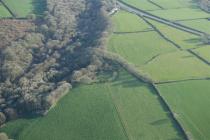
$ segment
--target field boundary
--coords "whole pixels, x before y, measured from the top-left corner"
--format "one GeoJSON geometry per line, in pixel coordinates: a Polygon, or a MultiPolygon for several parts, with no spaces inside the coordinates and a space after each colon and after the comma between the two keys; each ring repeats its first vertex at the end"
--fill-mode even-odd
{"type": "Polygon", "coordinates": [[[168,25],[183,31],[188,32],[195,35],[200,36],[204,34],[204,32],[191,28],[187,26],[185,26],[181,24],[171,21],[167,19],[162,18],[158,16],[152,14],[146,11],[135,7],[127,3],[122,1],[123,0],[117,0],[118,5],[123,9],[129,12],[134,13],[140,16],[144,16],[144,17],[152,19],[157,21],[158,22],[168,25]]]}
{"type": "Polygon", "coordinates": [[[164,35],[160,30],[158,30],[156,26],[155,26],[143,17],[140,16],[140,18],[141,18],[149,25],[157,32],[160,36],[168,42],[170,43],[178,49],[181,50],[183,50],[182,47],[177,44],[164,35]]]}
{"type": "MultiPolygon", "coordinates": [[[[111,59],[109,60],[114,61],[121,65],[126,71],[142,82],[146,83],[146,84],[150,85],[150,86],[155,92],[160,99],[160,104],[161,104],[167,108],[167,110],[170,114],[171,119],[172,123],[175,123],[176,127],[177,125],[179,129],[180,127],[180,132],[181,132],[185,140],[190,140],[186,132],[182,126],[178,121],[174,115],[172,111],[167,103],[161,95],[155,85],[153,81],[152,80],[148,80],[146,76],[145,78],[144,75],[138,73],[138,69],[137,71],[135,67],[132,67],[133,70],[131,71],[124,66],[128,64],[128,62],[125,60],[123,60],[122,62],[117,59],[116,61],[115,57],[119,57],[117,56],[119,55],[108,52],[104,51],[106,50],[102,50],[96,49],[98,50],[92,50],[95,51],[96,55],[98,55],[107,59],[111,59]],[[127,64],[121,64],[125,62],[124,61],[126,61],[125,63],[127,63],[127,64]]],[[[178,129],[177,131],[179,131],[178,129]]]]}
{"type": "Polygon", "coordinates": [[[158,82],[154,82],[154,84],[159,85],[163,84],[176,83],[183,82],[192,81],[205,80],[210,80],[210,77],[206,77],[202,78],[194,78],[186,79],[178,80],[164,81],[160,82],[162,81],[158,82]]]}
{"type": "Polygon", "coordinates": [[[153,29],[149,29],[147,30],[140,31],[126,32],[113,32],[113,34],[129,34],[142,33],[154,31],[153,29]]]}
{"type": "Polygon", "coordinates": [[[156,3],[151,0],[149,0],[147,1],[154,5],[158,7],[163,10],[165,9],[160,5],[156,3]]]}
{"type": "Polygon", "coordinates": [[[174,122],[175,122],[177,126],[180,130],[185,140],[190,140],[190,137],[189,137],[187,132],[180,122],[177,120],[177,118],[168,104],[164,98],[160,93],[160,92],[156,86],[156,85],[152,83],[153,84],[150,84],[152,88],[152,90],[153,88],[155,92],[158,96],[160,100],[160,101],[162,104],[163,105],[167,108],[168,111],[170,116],[174,122]]]}
{"type": "Polygon", "coordinates": [[[0,0],[0,4],[1,2],[2,4],[12,16],[12,17],[16,18],[16,14],[14,13],[13,12],[5,3],[3,0],[0,0]]]}
{"type": "MultiPolygon", "coordinates": [[[[163,39],[164,39],[173,45],[181,51],[185,51],[189,53],[198,59],[202,62],[208,65],[209,66],[210,66],[210,62],[209,62],[205,59],[194,52],[190,49],[185,49],[181,47],[181,46],[177,44],[166,36],[158,29],[157,28],[156,26],[151,23],[143,17],[141,17],[144,21],[152,27],[159,35],[163,37],[163,39]]],[[[197,48],[193,48],[191,49],[195,49],[197,48]]]]}

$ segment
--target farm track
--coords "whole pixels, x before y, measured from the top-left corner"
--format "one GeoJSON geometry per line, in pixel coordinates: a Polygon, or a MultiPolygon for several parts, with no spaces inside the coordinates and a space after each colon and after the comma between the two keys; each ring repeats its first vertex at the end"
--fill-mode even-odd
{"type": "Polygon", "coordinates": [[[121,0],[117,0],[118,5],[123,9],[129,12],[133,13],[142,17],[145,17],[167,25],[178,29],[183,31],[191,33],[195,35],[200,36],[204,34],[204,32],[200,31],[194,29],[180,24],[175,22],[173,22],[169,20],[159,17],[149,13],[144,10],[139,9],[126,3],[121,0]]]}
{"type": "Polygon", "coordinates": [[[17,18],[16,17],[15,13],[12,12],[12,10],[10,10],[10,8],[1,0],[0,0],[0,4],[1,2],[2,4],[8,11],[12,16],[13,18],[17,18]]]}

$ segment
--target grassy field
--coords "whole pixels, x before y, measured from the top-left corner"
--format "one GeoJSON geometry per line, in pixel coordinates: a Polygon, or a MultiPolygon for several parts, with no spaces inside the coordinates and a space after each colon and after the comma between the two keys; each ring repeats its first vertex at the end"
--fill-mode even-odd
{"type": "Polygon", "coordinates": [[[199,78],[210,77],[210,66],[207,65],[201,61],[191,54],[187,52],[183,51],[177,51],[179,52],[169,53],[161,55],[146,65],[140,68],[142,69],[146,72],[148,72],[151,77],[156,81],[163,81],[180,80],[196,78],[199,78]]]}
{"type": "Polygon", "coordinates": [[[210,139],[210,134],[209,132],[210,128],[209,123],[210,125],[210,111],[208,107],[210,106],[210,81],[208,80],[204,80],[202,81],[192,81],[177,83],[166,84],[164,85],[159,85],[158,87],[161,93],[167,101],[176,115],[178,120],[180,121],[188,132],[192,136],[194,140],[206,140],[210,139]]]}
{"type": "Polygon", "coordinates": [[[121,0],[131,5],[143,10],[156,10],[161,9],[159,7],[153,4],[146,0],[121,0]]]}
{"type": "Polygon", "coordinates": [[[203,32],[208,33],[210,34],[210,21],[206,19],[197,19],[195,20],[181,21],[179,23],[186,26],[199,30],[203,32]]]}
{"type": "MultiPolygon", "coordinates": [[[[190,33],[180,30],[177,29],[161,23],[157,22],[153,20],[148,19],[149,22],[151,23],[162,33],[169,39],[178,45],[183,49],[187,49],[194,48],[202,46],[204,46],[199,36],[194,35],[190,33]]],[[[208,45],[207,45],[205,46],[210,46],[208,45]]]]}
{"type": "Polygon", "coordinates": [[[210,17],[210,14],[207,13],[203,11],[199,8],[193,8],[187,7],[189,8],[174,9],[160,10],[150,11],[151,14],[167,19],[175,21],[174,20],[194,19],[197,18],[206,18],[210,17]]]}
{"type": "Polygon", "coordinates": [[[153,2],[159,5],[165,9],[170,9],[179,8],[188,7],[193,5],[191,1],[192,0],[172,0],[174,1],[166,0],[150,0],[153,2]]]}
{"type": "Polygon", "coordinates": [[[114,27],[114,31],[117,32],[132,32],[145,31],[150,29],[151,31],[151,27],[146,24],[141,18],[136,15],[123,11],[120,11],[112,17],[112,19],[114,27]]]}
{"type": "Polygon", "coordinates": [[[15,0],[2,0],[9,8],[17,17],[26,17],[28,15],[33,13],[34,14],[41,15],[44,10],[46,5],[44,0],[18,0],[18,2],[15,0]]]}
{"type": "Polygon", "coordinates": [[[210,62],[210,47],[203,47],[193,50],[194,52],[209,62],[210,62]]]}
{"type": "Polygon", "coordinates": [[[112,35],[111,39],[109,40],[108,49],[113,52],[117,53],[128,60],[130,62],[136,65],[136,66],[140,66],[142,65],[151,59],[155,56],[165,52],[174,51],[178,50],[172,45],[164,40],[155,32],[147,32],[145,33],[123,34],[121,35],[112,35]]]}
{"type": "Polygon", "coordinates": [[[177,130],[175,125],[168,116],[166,111],[162,107],[156,96],[150,88],[129,75],[124,71],[119,77],[119,79],[113,82],[104,84],[97,84],[80,86],[74,89],[63,99],[60,102],[55,108],[51,110],[47,116],[33,120],[17,120],[17,121],[8,123],[2,130],[7,132],[9,134],[18,136],[17,140],[65,140],[69,139],[76,140],[127,140],[127,137],[137,140],[141,139],[148,140],[155,140],[182,139],[179,130],[177,130]]]}
{"type": "Polygon", "coordinates": [[[109,50],[118,54],[125,58],[130,62],[136,65],[136,66],[140,66],[142,65],[154,57],[158,55],[166,52],[175,51],[177,50],[172,44],[164,40],[159,34],[154,31],[142,32],[137,32],[139,31],[143,31],[151,28],[149,25],[140,18],[139,17],[126,12],[118,12],[112,19],[115,24],[114,29],[114,31],[119,32],[121,32],[121,34],[113,34],[110,38],[108,44],[108,50],[109,50]],[[135,32],[133,33],[122,33],[124,32],[135,32]],[[131,28],[126,28],[129,27],[131,28]]]}
{"type": "Polygon", "coordinates": [[[1,4],[0,5],[0,18],[9,17],[11,17],[11,15],[7,9],[1,4]]]}

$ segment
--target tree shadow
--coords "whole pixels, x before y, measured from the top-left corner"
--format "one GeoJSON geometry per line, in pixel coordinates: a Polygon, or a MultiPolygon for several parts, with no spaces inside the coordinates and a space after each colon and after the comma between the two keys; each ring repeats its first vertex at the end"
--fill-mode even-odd
{"type": "Polygon", "coordinates": [[[46,0],[32,0],[33,10],[32,12],[38,16],[42,16],[45,10],[46,12],[47,9],[47,4],[46,0]]]}
{"type": "Polygon", "coordinates": [[[185,40],[184,41],[191,44],[196,44],[196,46],[204,46],[205,45],[201,40],[200,38],[194,38],[185,40]]]}

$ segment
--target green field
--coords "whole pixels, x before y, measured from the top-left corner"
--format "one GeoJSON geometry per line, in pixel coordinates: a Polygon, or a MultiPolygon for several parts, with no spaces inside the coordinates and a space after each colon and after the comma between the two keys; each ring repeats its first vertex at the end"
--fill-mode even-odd
{"type": "Polygon", "coordinates": [[[192,4],[191,0],[172,0],[174,1],[170,0],[153,0],[151,1],[159,5],[165,9],[169,9],[180,8],[192,6],[192,4]]]}
{"type": "Polygon", "coordinates": [[[192,51],[194,51],[194,52],[209,62],[210,62],[210,47],[201,47],[192,51]]]}
{"type": "Polygon", "coordinates": [[[182,123],[184,127],[191,137],[195,140],[206,140],[210,139],[210,132],[209,134],[210,126],[210,111],[208,107],[210,106],[210,82],[209,80],[205,80],[201,81],[197,80],[199,81],[192,81],[176,83],[160,85],[158,87],[162,95],[166,100],[171,107],[173,111],[176,115],[178,120],[182,123]]]}
{"type": "MultiPolygon", "coordinates": [[[[108,45],[108,50],[109,50],[118,54],[137,66],[141,66],[142,65],[154,57],[163,53],[177,50],[175,46],[174,46],[170,43],[164,40],[159,34],[154,31],[150,31],[148,32],[135,33],[119,34],[114,34],[110,37],[108,45]]],[[[118,28],[117,29],[115,25],[114,31],[121,32],[131,32],[142,31],[147,29],[151,27],[140,18],[137,16],[131,16],[131,14],[124,12],[118,12],[113,18],[114,23],[118,23],[116,24],[118,28]],[[130,20],[127,20],[127,16],[128,18],[130,20]],[[127,27],[132,27],[130,28],[125,28],[127,27]]]]}
{"type": "Polygon", "coordinates": [[[131,5],[143,10],[156,10],[161,9],[159,7],[151,3],[147,0],[121,0],[131,5]]]}
{"type": "Polygon", "coordinates": [[[209,18],[210,16],[210,14],[207,13],[198,8],[193,8],[187,7],[189,8],[174,9],[160,10],[150,11],[151,14],[164,18],[170,20],[182,20],[187,19],[204,18],[209,18]]]}
{"type": "Polygon", "coordinates": [[[108,47],[110,51],[114,52],[120,55],[129,61],[137,66],[141,66],[154,57],[163,53],[171,51],[176,51],[177,49],[172,45],[164,40],[155,32],[147,32],[145,33],[123,34],[124,35],[112,35],[111,39],[109,41],[108,47]]]}
{"type": "Polygon", "coordinates": [[[210,34],[210,21],[206,19],[197,19],[195,20],[181,21],[179,23],[186,26],[196,29],[203,32],[208,33],[210,34]]]}
{"type": "Polygon", "coordinates": [[[44,0],[17,0],[19,1],[15,0],[2,0],[14,14],[18,17],[25,17],[29,15],[30,14],[34,14],[41,15],[44,10],[46,5],[44,0]]]}
{"type": "Polygon", "coordinates": [[[0,5],[0,18],[9,17],[11,17],[11,15],[7,9],[1,4],[0,5]]]}
{"type": "Polygon", "coordinates": [[[125,72],[122,72],[117,80],[113,82],[102,84],[84,85],[74,89],[63,99],[60,102],[55,108],[51,110],[47,116],[33,120],[19,120],[6,124],[8,125],[1,130],[6,132],[9,134],[18,136],[17,140],[66,140],[70,139],[75,140],[127,140],[127,137],[137,140],[141,139],[148,140],[154,140],[183,139],[178,129],[176,129],[176,125],[167,114],[168,114],[162,107],[153,90],[150,89],[147,85],[140,82],[125,72]]]}
{"type": "Polygon", "coordinates": [[[177,51],[179,52],[169,53],[161,55],[146,65],[140,68],[142,69],[146,72],[148,72],[151,77],[156,81],[162,81],[181,80],[188,79],[201,78],[210,77],[210,66],[204,63],[191,54],[187,52],[183,51],[177,51]]]}
{"type": "MultiPolygon", "coordinates": [[[[149,19],[147,20],[151,23],[162,33],[169,39],[178,45],[183,49],[187,49],[196,48],[202,46],[204,46],[202,41],[200,37],[184,31],[169,26],[155,21],[153,20],[149,20],[149,19]]],[[[205,45],[208,46],[210,45],[205,45]]]]}
{"type": "Polygon", "coordinates": [[[120,11],[112,17],[112,19],[114,27],[114,32],[135,32],[151,30],[151,27],[144,22],[143,19],[142,19],[136,15],[123,11],[120,11]]]}

